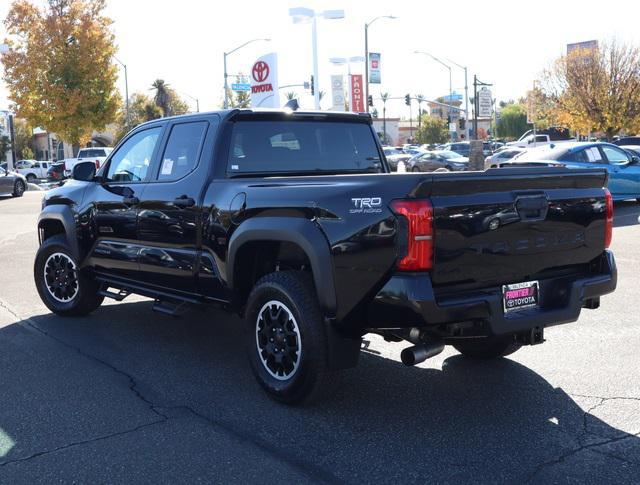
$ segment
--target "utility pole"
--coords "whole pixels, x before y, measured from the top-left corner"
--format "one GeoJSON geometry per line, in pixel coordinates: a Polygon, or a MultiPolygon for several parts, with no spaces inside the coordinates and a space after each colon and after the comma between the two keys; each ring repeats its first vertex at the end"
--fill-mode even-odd
{"type": "Polygon", "coordinates": [[[129,109],[129,105],[128,82],[128,74],[127,65],[114,56],[114,58],[118,63],[122,65],[124,71],[125,83],[125,106],[126,112],[125,116],[126,124],[127,128],[129,128],[130,118],[129,109]]]}
{"type": "Polygon", "coordinates": [[[387,135],[386,130],[386,101],[387,101],[386,97],[382,99],[383,103],[383,144],[386,144],[387,135]]]}
{"type": "Polygon", "coordinates": [[[409,118],[410,124],[410,133],[411,143],[413,143],[413,133],[412,114],[412,108],[411,103],[409,103],[410,119],[409,118]]]}
{"type": "Polygon", "coordinates": [[[223,52],[223,58],[224,80],[224,110],[229,108],[228,84],[227,61],[227,57],[231,54],[251,43],[259,41],[269,41],[272,39],[266,38],[256,38],[250,40],[231,50],[227,52],[223,52]]]}
{"type": "Polygon", "coordinates": [[[473,138],[474,140],[478,140],[478,111],[477,88],[477,77],[478,76],[474,75],[474,84],[473,82],[474,90],[474,107],[473,128],[474,134],[473,138]]]}

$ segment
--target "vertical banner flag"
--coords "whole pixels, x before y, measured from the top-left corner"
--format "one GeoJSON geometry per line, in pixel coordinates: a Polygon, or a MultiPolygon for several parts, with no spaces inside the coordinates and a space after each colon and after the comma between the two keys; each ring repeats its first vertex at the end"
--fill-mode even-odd
{"type": "Polygon", "coordinates": [[[331,75],[332,99],[332,110],[337,111],[345,111],[344,79],[342,75],[331,75]]]}
{"type": "Polygon", "coordinates": [[[277,64],[277,53],[271,53],[263,56],[256,60],[251,69],[251,106],[255,108],[280,108],[278,85],[277,64]]]}
{"type": "Polygon", "coordinates": [[[360,73],[356,75],[350,75],[350,85],[351,107],[351,111],[356,113],[360,113],[365,111],[364,102],[363,81],[363,77],[360,73]]]}
{"type": "Polygon", "coordinates": [[[374,84],[380,84],[381,82],[380,60],[381,54],[379,53],[369,53],[369,83],[374,84]]]}

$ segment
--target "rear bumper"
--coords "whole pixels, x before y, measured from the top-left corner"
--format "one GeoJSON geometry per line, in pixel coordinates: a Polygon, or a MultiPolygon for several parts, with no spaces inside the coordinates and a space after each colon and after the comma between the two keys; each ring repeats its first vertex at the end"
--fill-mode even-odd
{"type": "Polygon", "coordinates": [[[502,305],[502,294],[500,286],[467,292],[454,297],[436,298],[429,274],[395,274],[377,294],[368,309],[367,319],[369,328],[397,328],[439,326],[467,322],[480,323],[485,334],[496,335],[526,331],[538,327],[544,327],[577,321],[584,305],[593,304],[598,297],[614,291],[617,283],[617,271],[614,256],[610,251],[605,251],[598,262],[599,270],[587,276],[575,278],[540,279],[541,304],[540,308],[505,315],[502,305]]]}

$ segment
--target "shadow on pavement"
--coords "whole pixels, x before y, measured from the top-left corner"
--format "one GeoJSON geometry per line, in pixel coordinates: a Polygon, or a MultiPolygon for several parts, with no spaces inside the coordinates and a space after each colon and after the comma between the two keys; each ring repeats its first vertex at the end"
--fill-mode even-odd
{"type": "Polygon", "coordinates": [[[614,227],[622,227],[640,224],[640,203],[633,201],[625,201],[621,202],[616,202],[614,206],[614,227]]]}
{"type": "Polygon", "coordinates": [[[72,320],[46,314],[0,329],[0,481],[133,481],[157,482],[231,479],[260,483],[287,480],[342,482],[473,482],[512,483],[516,481],[557,482],[631,483],[640,477],[640,439],[595,417],[610,403],[604,397],[571,397],[531,370],[511,359],[477,363],[454,354],[446,359],[441,368],[407,368],[394,361],[363,351],[358,368],[346,372],[334,397],[311,407],[285,407],[264,396],[250,373],[242,343],[242,321],[215,310],[193,311],[179,319],[151,313],[149,301],[104,306],[89,317],[72,320]]]}

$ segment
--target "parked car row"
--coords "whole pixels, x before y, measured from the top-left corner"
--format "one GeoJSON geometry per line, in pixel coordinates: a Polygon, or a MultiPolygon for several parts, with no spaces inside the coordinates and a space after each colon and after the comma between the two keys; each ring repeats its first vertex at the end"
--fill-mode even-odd
{"type": "Polygon", "coordinates": [[[512,167],[520,165],[547,167],[553,166],[557,167],[575,169],[594,168],[605,169],[608,174],[608,186],[614,201],[633,199],[640,201],[640,145],[627,145],[619,146],[611,143],[601,142],[569,142],[556,145],[552,144],[537,148],[528,149],[503,162],[494,162],[490,166],[501,167],[512,167]]]}

